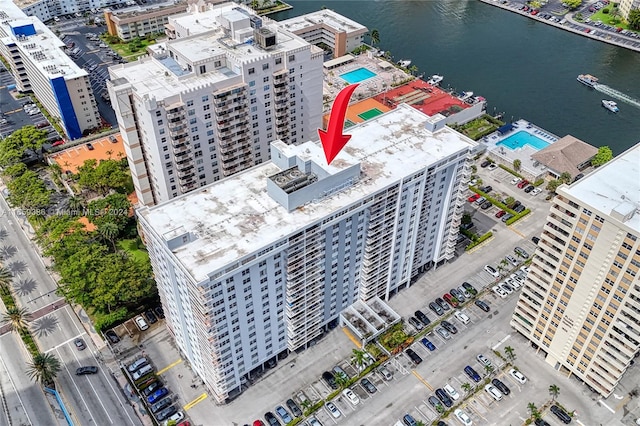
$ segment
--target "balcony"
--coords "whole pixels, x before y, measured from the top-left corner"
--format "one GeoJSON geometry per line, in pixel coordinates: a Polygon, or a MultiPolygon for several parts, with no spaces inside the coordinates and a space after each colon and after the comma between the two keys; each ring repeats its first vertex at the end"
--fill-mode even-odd
{"type": "MultiPolygon", "coordinates": [[[[195,172],[192,170],[189,170],[185,171],[180,171],[179,170],[178,175],[181,180],[185,180],[191,177],[195,176],[195,172]]],[[[184,182],[187,183],[189,182],[184,182]]]]}
{"type": "Polygon", "coordinates": [[[190,146],[185,143],[172,147],[172,149],[174,155],[179,156],[183,156],[191,153],[190,146]]]}

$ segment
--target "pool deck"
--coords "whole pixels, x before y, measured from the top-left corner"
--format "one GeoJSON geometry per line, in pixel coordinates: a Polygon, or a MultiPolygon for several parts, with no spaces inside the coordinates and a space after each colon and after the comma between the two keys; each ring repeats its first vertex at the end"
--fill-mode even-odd
{"type": "Polygon", "coordinates": [[[529,177],[539,177],[546,174],[546,167],[534,161],[531,156],[539,150],[528,144],[514,150],[498,145],[498,143],[519,131],[524,131],[550,144],[554,143],[559,137],[523,119],[513,122],[514,128],[504,134],[496,132],[487,136],[481,140],[487,147],[487,152],[504,164],[512,167],[514,160],[518,159],[521,163],[521,173],[529,177]]]}

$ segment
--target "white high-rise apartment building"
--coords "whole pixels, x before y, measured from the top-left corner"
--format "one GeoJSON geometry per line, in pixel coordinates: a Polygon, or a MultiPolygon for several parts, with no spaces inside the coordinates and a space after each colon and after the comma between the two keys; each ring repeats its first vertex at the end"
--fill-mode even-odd
{"type": "Polygon", "coordinates": [[[58,16],[60,17],[71,14],[87,12],[93,9],[101,9],[108,6],[112,6],[118,4],[123,5],[130,1],[128,0],[15,0],[16,5],[25,13],[30,16],[35,16],[45,22],[53,19],[58,16]]]}
{"type": "Polygon", "coordinates": [[[578,378],[595,391],[606,397],[610,395],[640,350],[640,285],[638,278],[640,265],[640,143],[570,186],[563,185],[558,189],[545,225],[523,289],[510,324],[546,355],[548,363],[564,373],[578,378]]]}
{"type": "Polygon", "coordinates": [[[143,207],[138,211],[170,331],[181,351],[219,402],[238,394],[242,380],[284,351],[303,350],[353,302],[388,298],[408,285],[419,272],[453,258],[462,211],[471,149],[477,144],[447,127],[432,132],[430,118],[405,104],[394,110],[349,129],[353,138],[329,166],[318,141],[294,146],[278,140],[271,145],[271,161],[156,206],[143,207]]]}
{"type": "Polygon", "coordinates": [[[289,144],[296,144],[313,137],[321,125],[322,101],[322,50],[280,28],[271,20],[253,15],[251,10],[233,3],[220,5],[208,5],[168,19],[167,32],[175,39],[154,46],[151,55],[136,62],[111,67],[108,88],[124,142],[138,198],[144,206],[160,203],[268,160],[270,142],[279,138],[289,144]]]}
{"type": "Polygon", "coordinates": [[[63,49],[65,45],[54,33],[37,18],[28,16],[10,0],[0,0],[0,53],[7,61],[15,78],[18,90],[22,92],[33,92],[38,99],[51,115],[59,120],[61,125],[69,138],[74,139],[81,137],[83,132],[100,125],[100,118],[93,92],[87,72],[76,65],[74,61],[66,55],[63,49]]]}

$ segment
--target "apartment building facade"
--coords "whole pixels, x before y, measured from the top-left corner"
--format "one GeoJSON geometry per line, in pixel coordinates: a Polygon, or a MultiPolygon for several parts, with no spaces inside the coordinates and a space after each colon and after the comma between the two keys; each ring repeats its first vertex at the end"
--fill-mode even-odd
{"type": "Polygon", "coordinates": [[[368,32],[367,27],[352,20],[329,9],[323,9],[318,11],[281,21],[279,21],[279,25],[283,28],[301,37],[310,43],[332,52],[334,58],[340,57],[363,45],[365,36],[368,32]]]}
{"type": "Polygon", "coordinates": [[[131,0],[16,0],[15,3],[26,14],[30,16],[34,16],[45,22],[54,19],[54,17],[87,12],[93,9],[100,9],[118,4],[123,5],[131,0]]]}
{"type": "Polygon", "coordinates": [[[526,280],[511,321],[513,328],[531,341],[532,345],[545,353],[547,362],[555,368],[577,377],[592,389],[605,397],[610,395],[640,349],[640,284],[637,277],[640,266],[640,146],[639,144],[570,186],[563,185],[557,191],[526,280]]]}
{"type": "Polygon", "coordinates": [[[469,153],[476,143],[447,128],[432,133],[426,129],[427,116],[405,105],[350,129],[352,140],[329,166],[319,142],[307,142],[296,146],[277,141],[272,144],[272,160],[165,203],[138,210],[169,328],[178,346],[220,403],[240,392],[241,383],[283,352],[303,350],[320,337],[345,308],[357,301],[368,301],[377,297],[385,300],[409,285],[419,272],[452,258],[464,203],[463,190],[469,175],[469,153]]]}
{"type": "Polygon", "coordinates": [[[269,159],[269,143],[277,138],[293,145],[313,136],[321,124],[322,98],[322,51],[294,35],[281,30],[270,20],[253,15],[251,10],[233,3],[227,3],[169,18],[174,39],[151,47],[150,56],[133,63],[111,67],[107,86],[123,137],[138,199],[146,205],[162,202],[261,163],[269,159]]]}
{"type": "Polygon", "coordinates": [[[83,132],[100,126],[100,118],[96,102],[87,72],[79,67],[75,63],[64,51],[65,44],[37,18],[26,16],[23,11],[10,0],[0,0],[0,54],[6,59],[15,78],[17,89],[21,92],[33,92],[40,102],[53,117],[57,119],[70,139],[76,139],[82,136],[83,132]]]}
{"type": "Polygon", "coordinates": [[[629,14],[632,10],[636,10],[640,9],[640,0],[621,0],[618,6],[621,14],[625,19],[629,19],[629,14]]]}

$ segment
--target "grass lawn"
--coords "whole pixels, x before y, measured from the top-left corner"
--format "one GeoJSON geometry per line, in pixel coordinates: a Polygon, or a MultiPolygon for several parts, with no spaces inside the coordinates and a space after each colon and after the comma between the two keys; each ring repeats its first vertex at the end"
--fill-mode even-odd
{"type": "Polygon", "coordinates": [[[135,259],[140,261],[149,262],[149,256],[146,250],[142,250],[136,247],[136,239],[130,239],[128,240],[122,240],[117,243],[118,247],[123,250],[128,252],[135,259]]]}
{"type": "Polygon", "coordinates": [[[474,140],[478,140],[482,137],[495,131],[499,126],[496,119],[490,118],[486,116],[482,116],[463,125],[456,127],[456,130],[464,134],[470,138],[474,140]]]}
{"type": "Polygon", "coordinates": [[[155,40],[140,39],[140,43],[136,48],[130,43],[121,42],[111,43],[107,37],[101,36],[101,40],[104,42],[124,59],[130,62],[135,60],[139,57],[146,54],[146,47],[150,45],[155,44],[155,40]],[[132,52],[132,46],[134,50],[132,52]]]}
{"type": "Polygon", "coordinates": [[[597,11],[590,17],[591,21],[599,21],[605,24],[617,27],[621,27],[624,29],[628,29],[628,26],[621,16],[617,16],[614,20],[610,13],[604,13],[604,10],[608,10],[611,11],[612,6],[608,6],[597,11]]]}

